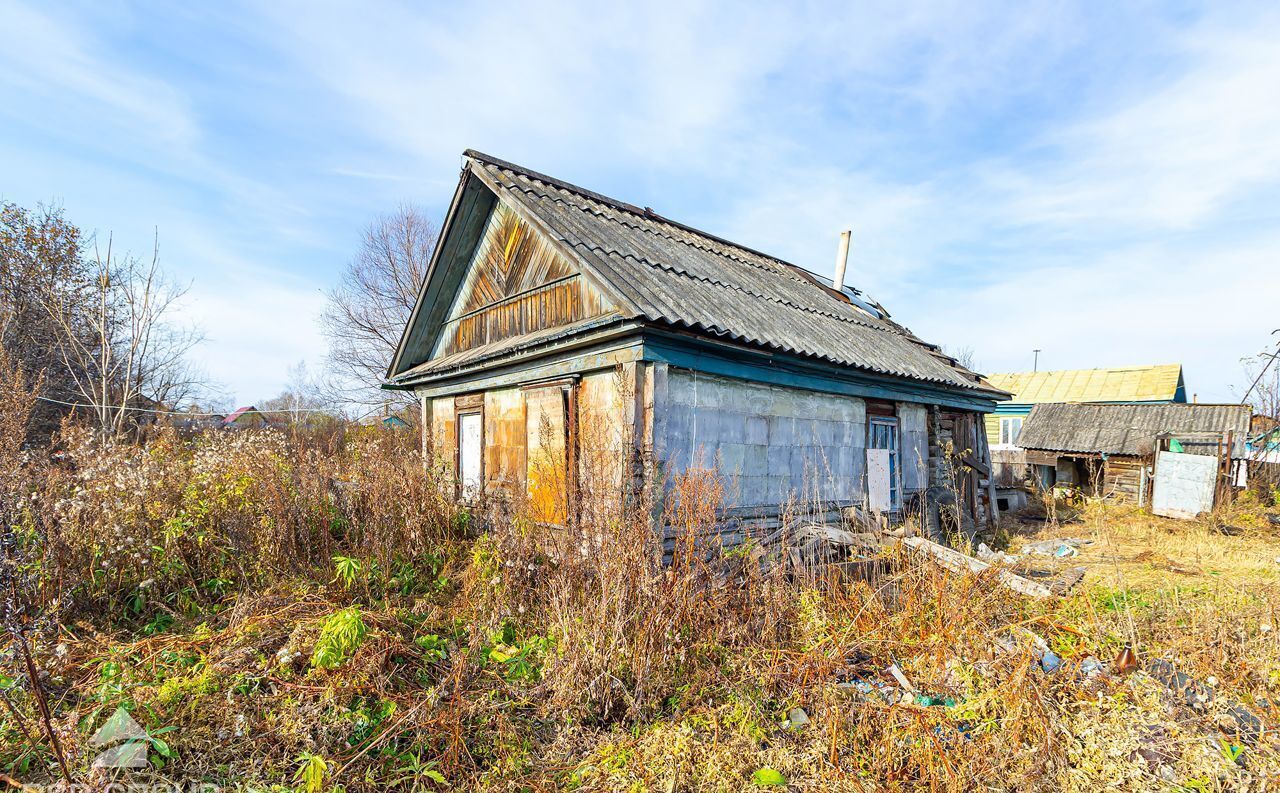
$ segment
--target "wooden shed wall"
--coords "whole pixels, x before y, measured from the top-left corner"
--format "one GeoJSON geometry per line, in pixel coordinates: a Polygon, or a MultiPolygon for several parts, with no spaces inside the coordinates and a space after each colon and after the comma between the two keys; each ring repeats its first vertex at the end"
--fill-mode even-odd
{"type": "Polygon", "coordinates": [[[1109,457],[1105,463],[1103,473],[1103,495],[1113,501],[1138,503],[1141,483],[1141,470],[1145,463],[1142,458],[1132,457],[1109,457]]]}

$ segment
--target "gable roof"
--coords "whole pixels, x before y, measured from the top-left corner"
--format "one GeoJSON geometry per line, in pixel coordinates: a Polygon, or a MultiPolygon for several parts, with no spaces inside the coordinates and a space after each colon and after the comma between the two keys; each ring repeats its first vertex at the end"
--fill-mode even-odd
{"type": "Polygon", "coordinates": [[[222,423],[228,425],[234,423],[247,414],[254,413],[260,413],[255,406],[245,406],[237,409],[222,419],[222,423]]]}
{"type": "Polygon", "coordinates": [[[1089,402],[1162,402],[1185,401],[1181,364],[991,374],[986,378],[994,387],[1012,393],[1011,402],[1021,404],[1089,402]]]}
{"type": "MultiPolygon", "coordinates": [[[[975,374],[887,318],[887,314],[852,290],[841,294],[797,266],[662,217],[648,208],[643,209],[468,149],[455,207],[473,177],[559,246],[616,306],[616,319],[637,319],[649,325],[677,329],[871,372],[981,392],[995,399],[1004,396],[975,374]]],[[[406,341],[416,335],[419,358],[436,329],[421,327],[434,276],[429,272],[423,293],[389,374],[390,381],[402,383],[424,372],[423,360],[406,359],[406,341]]],[[[520,338],[500,342],[495,354],[520,345],[520,338]]],[[[469,351],[466,360],[476,362],[476,351],[469,351]]]]}
{"type": "Polygon", "coordinates": [[[1156,435],[1167,434],[1177,438],[1188,452],[1216,455],[1220,437],[1230,430],[1234,433],[1236,452],[1242,451],[1252,411],[1249,405],[1177,404],[1073,404],[1047,403],[1036,405],[1023,425],[1016,444],[1022,448],[1049,451],[1144,456],[1154,451],[1156,435]]]}

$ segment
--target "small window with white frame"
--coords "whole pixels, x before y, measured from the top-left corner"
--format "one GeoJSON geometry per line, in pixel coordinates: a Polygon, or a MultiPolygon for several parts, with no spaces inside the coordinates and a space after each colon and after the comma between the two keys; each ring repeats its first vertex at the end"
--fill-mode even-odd
{"type": "Polygon", "coordinates": [[[1005,446],[1015,446],[1022,428],[1023,421],[1023,417],[1001,417],[999,420],[1000,434],[1000,445],[1005,446]]]}

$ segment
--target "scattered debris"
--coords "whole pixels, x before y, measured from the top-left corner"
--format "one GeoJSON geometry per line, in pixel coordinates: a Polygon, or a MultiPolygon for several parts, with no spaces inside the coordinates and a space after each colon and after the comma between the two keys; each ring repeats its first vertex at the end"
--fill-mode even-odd
{"type": "Polygon", "coordinates": [[[1055,595],[1060,596],[1064,596],[1079,583],[1084,578],[1087,568],[1080,566],[1067,569],[1060,574],[1048,584],[1050,591],[1055,595]]]}
{"type": "Polygon", "coordinates": [[[1105,672],[1105,667],[1099,659],[1093,656],[1088,656],[1081,662],[1080,669],[1082,675],[1088,679],[1093,679],[1098,677],[1105,672]]]}
{"type": "MultiPolygon", "coordinates": [[[[1217,698],[1214,689],[1177,670],[1173,663],[1165,659],[1154,659],[1148,664],[1147,672],[1177,695],[1186,706],[1197,712],[1206,713],[1217,698]]],[[[1237,701],[1224,704],[1216,720],[1219,728],[1229,734],[1235,735],[1250,745],[1256,744],[1264,732],[1264,726],[1259,718],[1237,701]]]]}
{"type": "Polygon", "coordinates": [[[974,553],[980,559],[992,563],[1015,564],[1020,561],[1017,557],[1003,552],[995,551],[988,546],[985,542],[981,542],[974,553]]]}
{"type": "Polygon", "coordinates": [[[1136,670],[1138,666],[1138,659],[1136,654],[1130,645],[1126,644],[1116,658],[1113,664],[1116,673],[1123,676],[1128,674],[1136,670]]]}
{"type": "Polygon", "coordinates": [[[886,671],[891,674],[903,689],[909,692],[914,692],[915,688],[895,662],[890,664],[886,671]]]}
{"type": "MultiPolygon", "coordinates": [[[[993,568],[991,564],[920,537],[912,537],[902,540],[903,544],[915,551],[924,553],[937,563],[955,572],[970,572],[980,574],[993,568]]],[[[1030,580],[1004,569],[996,568],[998,580],[1011,590],[1028,596],[1042,598],[1053,597],[1055,593],[1048,587],[1030,580]]]]}
{"type": "Polygon", "coordinates": [[[784,722],[784,727],[796,730],[802,729],[808,724],[810,720],[806,711],[802,708],[796,707],[789,712],[788,717],[784,722]]]}
{"type": "Polygon", "coordinates": [[[1077,555],[1080,546],[1091,543],[1091,541],[1078,538],[1064,538],[1060,539],[1047,539],[1028,544],[1021,550],[1024,555],[1028,554],[1063,558],[1077,555]]]}

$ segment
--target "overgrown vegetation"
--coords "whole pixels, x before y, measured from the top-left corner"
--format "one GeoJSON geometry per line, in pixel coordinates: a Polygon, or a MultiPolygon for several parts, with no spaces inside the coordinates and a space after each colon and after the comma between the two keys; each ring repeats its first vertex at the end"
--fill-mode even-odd
{"type": "MultiPolygon", "coordinates": [[[[1272,728],[1280,715],[1279,540],[1269,519],[1276,506],[1251,500],[1229,519],[1234,535],[1221,534],[1222,521],[1187,524],[1093,504],[1073,523],[1033,527],[1040,537],[1080,536],[1091,569],[1084,583],[1064,600],[1032,602],[984,576],[955,576],[905,556],[871,582],[760,566],[751,550],[709,555],[693,539],[709,528],[720,485],[705,473],[680,481],[665,520],[680,532],[667,564],[641,504],[595,513],[570,530],[534,526],[514,507],[465,512],[403,434],[369,430],[333,443],[265,431],[204,435],[188,441],[160,431],[146,445],[112,442],[68,424],[47,453],[0,441],[6,592],[0,771],[34,784],[59,779],[59,754],[76,780],[197,781],[267,790],[601,789],[734,790],[786,785],[794,789],[1245,789],[1280,775],[1280,751],[1270,734],[1246,739],[1227,708],[1238,703],[1272,728]],[[145,729],[148,770],[94,770],[91,736],[121,706],[145,729]],[[1159,657],[1214,691],[1212,702],[1191,702],[1145,669],[1159,657]],[[1108,671],[1125,643],[1136,647],[1144,666],[1128,676],[1108,671]],[[40,689],[27,672],[18,640],[29,643],[40,689]],[[908,694],[884,670],[892,663],[914,687],[908,694]],[[1041,637],[1063,665],[1046,672],[1041,637]]],[[[4,421],[21,420],[23,383],[0,367],[8,389],[4,421]]],[[[1015,551],[1028,539],[1013,521],[1005,543],[1015,551]]]]}

